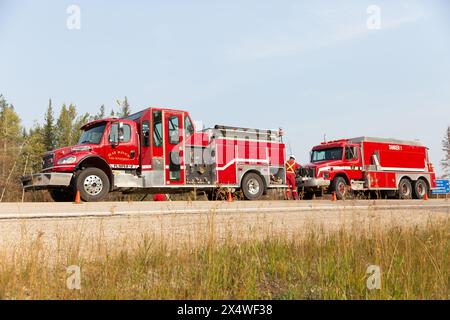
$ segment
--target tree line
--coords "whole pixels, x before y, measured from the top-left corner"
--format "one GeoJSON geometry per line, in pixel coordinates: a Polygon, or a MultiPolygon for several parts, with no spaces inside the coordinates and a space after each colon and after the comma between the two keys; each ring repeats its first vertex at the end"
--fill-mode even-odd
{"type": "MultiPolygon", "coordinates": [[[[45,152],[58,148],[77,144],[81,134],[80,127],[90,121],[105,118],[105,106],[101,105],[96,114],[84,113],[79,114],[75,104],[62,104],[56,117],[51,98],[49,101],[42,122],[35,123],[29,130],[23,126],[20,117],[16,111],[13,104],[9,103],[1,93],[0,95],[0,202],[40,200],[47,200],[45,193],[23,193],[20,182],[20,176],[40,172],[42,167],[42,157],[45,152]]],[[[117,112],[112,109],[110,116],[124,117],[130,115],[131,110],[126,96],[122,101],[117,100],[117,112]]]]}
{"type": "MultiPolygon", "coordinates": [[[[13,201],[47,200],[45,192],[39,193],[23,193],[20,182],[20,176],[40,172],[42,165],[42,155],[46,152],[58,148],[77,144],[81,133],[79,129],[86,123],[93,120],[105,118],[105,106],[101,105],[96,114],[85,113],[79,114],[74,104],[63,104],[60,108],[57,118],[50,99],[41,123],[35,123],[32,128],[27,129],[22,125],[20,117],[12,104],[8,103],[5,97],[0,93],[0,202],[13,201]]],[[[443,177],[450,178],[450,126],[448,126],[442,142],[444,155],[441,164],[443,171],[443,177]]],[[[118,112],[111,111],[110,116],[124,117],[130,115],[131,110],[126,96],[123,101],[117,100],[118,112]]]]}

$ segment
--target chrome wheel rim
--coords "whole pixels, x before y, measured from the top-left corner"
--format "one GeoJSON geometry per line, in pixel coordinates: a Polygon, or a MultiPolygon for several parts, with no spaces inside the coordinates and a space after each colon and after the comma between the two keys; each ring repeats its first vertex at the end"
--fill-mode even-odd
{"type": "Polygon", "coordinates": [[[411,192],[410,188],[409,187],[406,183],[403,183],[401,187],[402,195],[405,196],[409,196],[411,192]]]}
{"type": "Polygon", "coordinates": [[[247,184],[247,188],[250,194],[254,195],[258,194],[259,190],[260,190],[260,186],[259,182],[255,179],[252,178],[248,180],[247,184]]]}
{"type": "Polygon", "coordinates": [[[96,196],[96,195],[100,194],[103,188],[103,184],[101,178],[95,175],[90,175],[85,178],[83,185],[86,192],[87,193],[92,196],[96,196]]]}
{"type": "Polygon", "coordinates": [[[425,194],[425,188],[423,184],[421,183],[420,182],[418,186],[417,190],[418,188],[418,193],[420,196],[424,196],[425,194]]]}
{"type": "Polygon", "coordinates": [[[339,182],[338,189],[342,196],[345,193],[346,189],[346,184],[342,182],[340,184],[339,182]]]}

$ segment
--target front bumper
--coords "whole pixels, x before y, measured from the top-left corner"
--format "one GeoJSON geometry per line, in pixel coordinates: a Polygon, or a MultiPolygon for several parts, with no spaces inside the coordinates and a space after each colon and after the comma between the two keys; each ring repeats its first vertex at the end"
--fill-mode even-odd
{"type": "Polygon", "coordinates": [[[329,187],[330,183],[330,180],[326,180],[322,178],[317,178],[303,177],[298,180],[298,185],[299,187],[310,188],[316,188],[329,187]]]}
{"type": "Polygon", "coordinates": [[[21,180],[23,188],[26,190],[35,189],[33,190],[46,189],[53,187],[66,187],[70,185],[74,173],[67,173],[51,172],[49,173],[40,173],[22,177],[21,180]]]}

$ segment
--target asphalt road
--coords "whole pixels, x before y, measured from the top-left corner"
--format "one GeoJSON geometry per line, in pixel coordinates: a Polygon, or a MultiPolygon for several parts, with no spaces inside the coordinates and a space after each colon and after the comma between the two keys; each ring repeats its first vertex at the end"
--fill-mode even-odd
{"type": "Polygon", "coordinates": [[[17,219],[36,219],[49,218],[58,219],[92,217],[124,217],[181,214],[206,214],[210,213],[225,214],[250,213],[296,213],[300,212],[327,211],[331,213],[338,211],[356,211],[361,212],[371,210],[383,211],[402,210],[434,210],[450,212],[450,200],[366,200],[344,201],[314,200],[312,201],[236,201],[232,202],[216,201],[199,201],[193,202],[179,201],[157,202],[112,202],[82,203],[78,204],[68,203],[0,203],[0,220],[17,219]]]}

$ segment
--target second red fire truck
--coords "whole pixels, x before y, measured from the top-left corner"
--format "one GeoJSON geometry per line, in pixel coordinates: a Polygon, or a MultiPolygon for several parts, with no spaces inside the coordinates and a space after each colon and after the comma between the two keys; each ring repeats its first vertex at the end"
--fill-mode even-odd
{"type": "Polygon", "coordinates": [[[299,180],[299,186],[305,198],[310,198],[325,191],[335,192],[338,199],[350,198],[354,192],[376,191],[385,196],[395,196],[402,199],[422,199],[427,196],[431,189],[436,188],[436,181],[434,169],[428,158],[428,149],[419,142],[367,137],[357,137],[359,138],[337,140],[325,142],[312,148],[310,163],[302,168],[299,180]]]}

